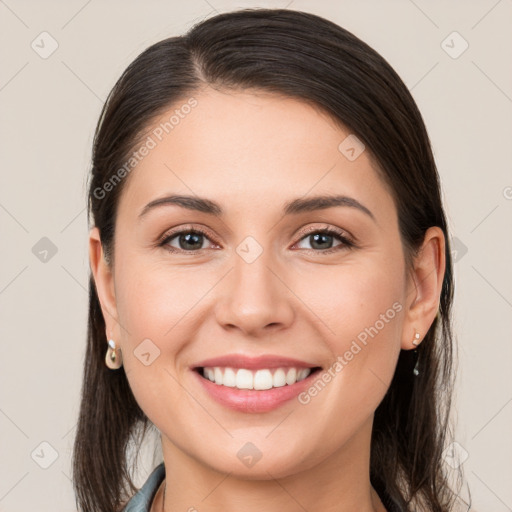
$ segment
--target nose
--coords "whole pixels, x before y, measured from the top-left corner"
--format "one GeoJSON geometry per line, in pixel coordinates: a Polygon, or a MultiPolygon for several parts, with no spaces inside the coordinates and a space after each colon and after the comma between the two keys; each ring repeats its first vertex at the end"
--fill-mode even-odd
{"type": "Polygon", "coordinates": [[[293,294],[286,284],[286,279],[278,269],[283,268],[276,265],[266,250],[256,260],[249,263],[237,254],[234,254],[234,267],[224,280],[220,295],[216,305],[216,318],[220,325],[227,330],[238,330],[247,336],[260,337],[266,335],[270,332],[288,327],[294,320],[293,294]]]}

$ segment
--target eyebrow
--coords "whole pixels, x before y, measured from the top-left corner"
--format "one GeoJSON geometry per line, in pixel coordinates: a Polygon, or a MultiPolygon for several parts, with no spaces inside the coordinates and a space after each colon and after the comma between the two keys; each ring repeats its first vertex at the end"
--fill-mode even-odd
{"type": "MultiPolygon", "coordinates": [[[[339,195],[323,195],[307,198],[299,198],[285,203],[283,210],[284,215],[296,215],[305,212],[326,209],[334,207],[347,207],[354,208],[364,213],[375,221],[373,213],[365,206],[355,199],[347,196],[339,195]]],[[[218,217],[222,217],[224,214],[222,207],[214,201],[196,196],[184,195],[170,195],[152,201],[145,206],[139,215],[139,219],[155,208],[170,205],[176,205],[189,210],[197,211],[218,217]]]]}

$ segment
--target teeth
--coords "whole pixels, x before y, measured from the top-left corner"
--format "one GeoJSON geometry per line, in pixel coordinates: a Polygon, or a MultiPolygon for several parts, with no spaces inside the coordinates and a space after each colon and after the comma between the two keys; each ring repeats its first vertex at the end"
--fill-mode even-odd
{"type": "Polygon", "coordinates": [[[298,368],[279,368],[274,370],[266,369],[261,369],[253,372],[247,369],[235,369],[228,367],[224,368],[218,367],[205,367],[203,370],[203,376],[216,384],[241,389],[246,389],[265,390],[274,387],[282,387],[286,385],[291,385],[308,377],[311,372],[311,368],[296,369],[298,368]]]}

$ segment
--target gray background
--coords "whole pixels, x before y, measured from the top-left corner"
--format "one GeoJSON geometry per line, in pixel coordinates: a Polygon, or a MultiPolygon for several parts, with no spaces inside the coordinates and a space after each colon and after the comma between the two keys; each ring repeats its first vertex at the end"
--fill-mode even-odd
{"type": "Polygon", "coordinates": [[[456,282],[455,330],[460,344],[457,380],[455,449],[447,447],[445,462],[449,470],[461,462],[473,499],[473,511],[512,511],[512,379],[511,375],[512,287],[512,175],[511,171],[512,55],[512,0],[448,1],[405,0],[387,1],[254,1],[196,0],[187,2],[155,1],[46,1],[0,0],[0,33],[2,61],[0,80],[1,133],[0,212],[2,250],[0,272],[1,357],[0,362],[0,511],[76,511],[70,479],[70,458],[77,416],[86,330],[88,261],[85,179],[89,164],[93,131],[103,102],[120,73],[145,47],[168,36],[181,34],[194,23],[213,14],[242,7],[285,7],[317,13],[347,28],[379,51],[401,75],[417,102],[427,124],[443,184],[444,198],[453,236],[456,282]]]}

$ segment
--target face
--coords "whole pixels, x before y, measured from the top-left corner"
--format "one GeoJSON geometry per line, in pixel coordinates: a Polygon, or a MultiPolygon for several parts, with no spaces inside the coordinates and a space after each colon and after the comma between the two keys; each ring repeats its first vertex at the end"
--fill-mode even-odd
{"type": "MultiPolygon", "coordinates": [[[[130,174],[120,199],[116,225],[114,260],[111,279],[101,293],[108,331],[122,349],[124,368],[137,402],[162,434],[163,449],[175,450],[214,470],[264,478],[283,476],[304,470],[369,440],[373,414],[391,382],[406,327],[405,315],[410,293],[396,211],[390,192],[377,173],[367,150],[354,159],[361,147],[340,144],[350,135],[325,114],[299,100],[261,93],[215,91],[208,89],[194,95],[197,104],[162,136],[160,128],[180,105],[174,106],[147,132],[155,143],[130,174]],[[283,379],[275,376],[277,366],[292,380],[294,367],[320,368],[299,382],[266,390],[238,389],[206,380],[197,369],[205,360],[230,355],[271,358],[256,363],[262,388],[283,379]],[[342,201],[325,208],[307,202],[320,196],[343,197],[342,201]],[[166,198],[189,195],[201,209],[187,208],[166,198]],[[241,462],[240,449],[262,458],[252,467],[241,462]]],[[[244,368],[250,364],[239,358],[237,367],[244,368]]]]}

